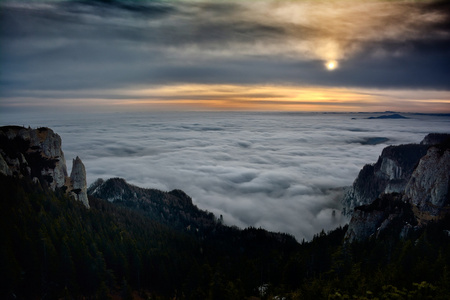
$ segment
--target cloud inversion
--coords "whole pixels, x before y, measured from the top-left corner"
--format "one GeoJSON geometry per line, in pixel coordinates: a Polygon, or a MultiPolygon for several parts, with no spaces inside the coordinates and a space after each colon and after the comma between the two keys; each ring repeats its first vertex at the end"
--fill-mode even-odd
{"type": "Polygon", "coordinates": [[[163,190],[182,189],[193,198],[195,204],[214,213],[218,217],[223,214],[225,222],[230,225],[262,227],[274,231],[288,232],[300,239],[309,239],[323,229],[330,230],[348,221],[340,215],[341,186],[350,186],[364,164],[375,162],[386,144],[420,142],[428,132],[446,132],[450,127],[450,118],[413,115],[407,115],[412,119],[394,120],[368,120],[366,114],[231,113],[213,112],[169,113],[162,113],[43,115],[12,115],[1,120],[7,124],[23,121],[25,126],[49,126],[62,137],[66,161],[80,155],[86,167],[89,185],[98,178],[121,177],[138,186],[163,190]],[[382,144],[373,145],[366,141],[381,137],[382,144]]]}

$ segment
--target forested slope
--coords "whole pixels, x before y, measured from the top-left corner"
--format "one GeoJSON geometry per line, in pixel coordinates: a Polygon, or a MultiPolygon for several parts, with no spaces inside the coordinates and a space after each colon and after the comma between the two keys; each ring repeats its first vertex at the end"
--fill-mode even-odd
{"type": "Polygon", "coordinates": [[[450,255],[449,218],[432,223],[409,239],[401,240],[395,235],[361,242],[348,243],[344,241],[346,227],[327,233],[322,232],[310,242],[297,243],[290,236],[270,233],[262,229],[250,228],[241,230],[219,224],[201,237],[192,232],[181,232],[155,221],[136,211],[94,198],[90,199],[90,209],[66,196],[62,191],[52,191],[28,180],[2,176],[0,182],[2,199],[0,203],[1,249],[1,299],[46,299],[87,297],[105,299],[112,297],[154,299],[246,299],[252,296],[267,299],[278,296],[288,299],[324,299],[351,296],[390,299],[423,299],[428,296],[434,299],[446,299],[450,293],[450,255]]]}

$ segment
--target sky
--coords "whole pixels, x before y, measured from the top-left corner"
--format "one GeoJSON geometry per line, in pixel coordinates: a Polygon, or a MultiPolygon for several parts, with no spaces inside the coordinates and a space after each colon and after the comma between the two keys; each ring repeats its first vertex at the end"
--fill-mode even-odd
{"type": "Polygon", "coordinates": [[[225,0],[143,1],[81,1],[0,1],[0,115],[16,112],[38,113],[44,111],[67,112],[174,111],[246,110],[267,111],[331,111],[335,112],[368,111],[397,111],[439,113],[450,113],[450,1],[375,1],[341,0],[328,1],[284,0],[230,1],[225,0]]]}

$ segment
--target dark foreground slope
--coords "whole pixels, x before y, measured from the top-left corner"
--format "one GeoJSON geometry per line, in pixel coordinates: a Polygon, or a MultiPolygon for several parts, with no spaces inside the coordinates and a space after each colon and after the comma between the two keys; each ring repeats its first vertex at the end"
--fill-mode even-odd
{"type": "Polygon", "coordinates": [[[241,230],[220,225],[207,236],[199,237],[187,232],[182,232],[155,221],[136,211],[91,197],[89,210],[80,202],[74,201],[61,192],[46,189],[28,180],[2,176],[0,182],[0,192],[1,260],[0,278],[2,299],[32,299],[81,298],[108,299],[112,296],[124,299],[220,299],[273,299],[278,296],[288,299],[339,299],[346,296],[393,299],[422,299],[429,296],[435,299],[446,299],[450,292],[450,219],[446,218],[430,223],[412,239],[399,240],[397,236],[386,235],[382,238],[344,244],[345,227],[326,234],[322,232],[311,241],[299,244],[288,238],[281,240],[279,235],[252,228],[241,230]]]}
{"type": "Polygon", "coordinates": [[[282,268],[298,245],[292,237],[280,234],[273,234],[261,229],[252,228],[241,230],[224,226],[219,223],[210,231],[207,237],[177,230],[132,209],[116,205],[100,199],[90,198],[90,209],[68,197],[60,190],[53,191],[25,178],[21,179],[0,175],[0,193],[3,199],[0,203],[1,252],[1,299],[25,299],[42,298],[55,299],[65,295],[103,297],[110,295],[129,295],[131,291],[137,291],[150,295],[156,295],[167,299],[176,296],[187,299],[238,299],[258,293],[257,288],[261,283],[282,278],[282,268]]]}

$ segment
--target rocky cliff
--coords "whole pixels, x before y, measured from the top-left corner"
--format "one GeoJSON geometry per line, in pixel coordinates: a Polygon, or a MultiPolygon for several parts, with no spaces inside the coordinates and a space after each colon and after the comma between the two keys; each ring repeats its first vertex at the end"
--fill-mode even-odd
{"type": "Polygon", "coordinates": [[[390,146],[385,148],[375,164],[364,166],[352,186],[343,198],[344,214],[351,215],[354,208],[362,205],[366,205],[372,202],[383,193],[399,193],[403,192],[410,178],[415,167],[419,161],[427,152],[428,145],[409,144],[409,145],[390,146]]]}
{"type": "Polygon", "coordinates": [[[381,232],[394,231],[402,237],[406,236],[416,226],[424,226],[428,221],[440,218],[450,211],[450,134],[430,134],[424,138],[420,145],[415,144],[409,145],[391,146],[384,149],[376,164],[372,165],[366,165],[361,171],[350,190],[343,199],[344,211],[352,216],[347,233],[347,237],[350,241],[366,239],[371,236],[379,236],[381,232]],[[392,209],[393,204],[397,209],[392,209]],[[401,206],[401,212],[398,211],[401,206]]]}
{"type": "Polygon", "coordinates": [[[392,193],[388,194],[384,194],[368,205],[357,207],[354,211],[348,228],[346,234],[346,239],[350,241],[363,240],[372,236],[378,238],[384,235],[394,235],[402,238],[407,236],[417,225],[418,223],[409,203],[403,201],[403,195],[400,193],[392,193]]]}
{"type": "Polygon", "coordinates": [[[60,136],[48,128],[44,127],[34,129],[17,126],[5,126],[0,128],[0,173],[7,176],[30,177],[34,182],[39,182],[43,185],[47,186],[53,190],[61,188],[74,195],[88,207],[86,188],[86,174],[84,170],[84,166],[79,158],[74,159],[71,177],[68,176],[67,168],[65,158],[61,146],[62,144],[60,136]]]}
{"type": "Polygon", "coordinates": [[[405,199],[409,201],[417,210],[421,212],[421,219],[428,218],[432,218],[439,215],[448,209],[450,193],[450,148],[447,143],[446,147],[440,146],[430,147],[426,155],[420,160],[418,165],[414,171],[405,189],[405,199]]]}

